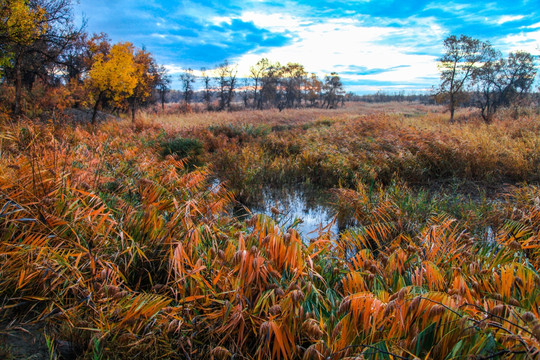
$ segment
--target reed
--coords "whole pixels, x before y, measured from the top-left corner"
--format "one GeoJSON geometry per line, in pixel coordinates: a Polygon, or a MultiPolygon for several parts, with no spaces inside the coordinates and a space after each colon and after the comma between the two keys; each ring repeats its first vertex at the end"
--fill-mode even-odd
{"type": "MultiPolygon", "coordinates": [[[[46,336],[53,357],[67,340],[80,358],[195,359],[338,359],[349,358],[384,359],[456,359],[465,357],[523,359],[539,357],[540,188],[538,184],[538,118],[501,121],[488,126],[478,123],[446,124],[440,113],[360,115],[348,108],[331,116],[317,109],[259,115],[268,118],[230,123],[227,119],[241,114],[221,114],[225,121],[190,125],[200,114],[190,114],[178,128],[169,120],[142,118],[135,126],[127,121],[108,121],[95,127],[29,123],[3,124],[0,138],[0,320],[37,326],[46,336]],[[339,186],[336,208],[354,217],[356,224],[337,238],[326,232],[310,241],[270,217],[258,213],[244,221],[232,217],[233,190],[285,180],[310,182],[329,187],[339,186]],[[161,155],[161,143],[178,137],[197,138],[204,144],[205,167],[190,168],[182,158],[161,155]],[[450,179],[494,187],[498,193],[452,202],[452,194],[432,190],[450,179]],[[226,187],[213,181],[217,173],[226,183],[226,187]],[[506,180],[515,186],[500,186],[506,180]],[[299,121],[290,118],[305,114],[299,121]]],[[[0,350],[10,356],[8,345],[0,350]]]]}

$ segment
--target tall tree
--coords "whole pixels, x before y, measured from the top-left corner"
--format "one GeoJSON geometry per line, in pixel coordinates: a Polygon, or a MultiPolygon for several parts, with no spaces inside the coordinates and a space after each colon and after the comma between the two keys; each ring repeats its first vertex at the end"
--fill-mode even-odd
{"type": "Polygon", "coordinates": [[[262,73],[260,81],[261,86],[259,95],[258,100],[257,108],[261,110],[265,107],[265,104],[271,104],[271,107],[277,105],[279,101],[278,92],[279,81],[281,76],[281,71],[282,67],[280,63],[276,62],[277,63],[268,63],[268,65],[262,73]]]}
{"type": "Polygon", "coordinates": [[[204,68],[201,68],[201,75],[204,88],[203,99],[204,103],[206,104],[206,108],[209,109],[212,101],[212,79],[208,72],[206,68],[202,67],[204,68]]]}
{"type": "Polygon", "coordinates": [[[179,78],[181,82],[182,89],[184,102],[187,104],[190,104],[193,97],[193,85],[195,82],[195,76],[192,69],[190,67],[180,74],[179,78]]]}
{"type": "Polygon", "coordinates": [[[5,69],[6,67],[14,69],[15,98],[14,105],[14,113],[18,115],[21,110],[22,86],[22,72],[23,58],[27,49],[39,39],[47,31],[48,25],[48,20],[46,10],[42,7],[36,4],[32,8],[26,0],[5,0],[0,6],[0,64],[5,69]]]}
{"type": "Polygon", "coordinates": [[[170,77],[167,73],[167,69],[162,65],[157,68],[155,86],[155,88],[158,94],[161,107],[163,112],[164,110],[166,97],[168,92],[170,91],[170,85],[171,81],[170,77]]]}
{"type": "Polygon", "coordinates": [[[302,88],[305,86],[307,73],[304,69],[303,65],[296,63],[288,63],[286,66],[282,67],[281,76],[281,84],[285,91],[285,106],[291,108],[295,106],[295,101],[300,107],[302,99],[302,88]]]}
{"type": "Polygon", "coordinates": [[[243,103],[245,109],[247,109],[249,105],[249,101],[252,96],[252,93],[249,79],[246,78],[242,79],[241,95],[243,103]]]}
{"type": "Polygon", "coordinates": [[[143,49],[140,49],[135,52],[133,60],[135,67],[136,86],[134,88],[132,93],[128,98],[128,102],[131,108],[132,122],[135,122],[135,115],[138,107],[146,102],[150,97],[154,88],[156,87],[158,78],[158,68],[157,64],[153,58],[151,53],[143,49]]]}
{"type": "Polygon", "coordinates": [[[447,102],[450,113],[450,121],[454,120],[455,109],[465,97],[465,91],[471,80],[475,75],[479,68],[479,64],[490,54],[491,48],[491,44],[463,35],[459,37],[452,35],[445,39],[443,45],[445,49],[445,53],[439,60],[438,68],[439,67],[441,83],[439,93],[443,100],[447,102]]]}
{"type": "Polygon", "coordinates": [[[45,9],[37,5],[31,8],[27,1],[23,0],[4,0],[0,5],[0,58],[3,64],[13,56],[13,47],[18,45],[25,46],[29,45],[36,41],[47,29],[47,21],[45,9]]]}
{"type": "Polygon", "coordinates": [[[324,97],[323,106],[326,105],[326,108],[335,108],[340,100],[344,95],[344,91],[342,82],[340,77],[335,71],[330,74],[325,76],[324,83],[322,88],[324,93],[324,97]]]}
{"type": "Polygon", "coordinates": [[[30,89],[38,77],[45,83],[54,84],[60,74],[66,72],[61,55],[80,37],[81,29],[76,29],[72,24],[71,0],[4,0],[0,5],[0,64],[3,68],[3,76],[15,86],[15,98],[13,106],[14,114],[20,114],[23,91],[23,86],[30,89]]]}
{"type": "Polygon", "coordinates": [[[315,104],[320,97],[320,94],[322,90],[322,83],[318,78],[316,74],[312,73],[306,81],[304,98],[310,102],[310,106],[315,106],[315,104]]]}
{"type": "Polygon", "coordinates": [[[507,59],[503,59],[499,51],[492,50],[489,55],[475,75],[477,104],[480,109],[484,121],[491,122],[493,117],[499,108],[505,106],[509,106],[525,98],[533,86],[537,71],[535,65],[533,56],[529,53],[521,51],[510,53],[507,59]]]}
{"type": "Polygon", "coordinates": [[[94,102],[92,120],[92,124],[95,123],[97,112],[102,102],[108,97],[114,102],[118,103],[125,100],[131,96],[138,82],[137,75],[137,67],[133,56],[134,48],[131,43],[119,43],[114,45],[108,55],[97,54],[94,62],[89,73],[87,83],[94,102]]]}
{"type": "Polygon", "coordinates": [[[262,79],[270,64],[269,60],[266,58],[261,58],[255,65],[250,67],[250,72],[249,76],[253,82],[253,107],[259,107],[260,99],[261,95],[260,91],[262,79]]]}
{"type": "Polygon", "coordinates": [[[227,60],[216,68],[217,80],[219,87],[219,110],[230,109],[231,103],[234,97],[237,84],[237,72],[238,74],[237,66],[230,64],[227,60]]]}
{"type": "Polygon", "coordinates": [[[65,65],[66,69],[65,74],[67,82],[75,81],[76,82],[82,82],[90,70],[97,54],[101,54],[105,57],[110,51],[112,46],[111,41],[108,35],[104,33],[94,34],[90,37],[87,33],[81,33],[80,35],[66,51],[61,56],[61,62],[65,65]]]}

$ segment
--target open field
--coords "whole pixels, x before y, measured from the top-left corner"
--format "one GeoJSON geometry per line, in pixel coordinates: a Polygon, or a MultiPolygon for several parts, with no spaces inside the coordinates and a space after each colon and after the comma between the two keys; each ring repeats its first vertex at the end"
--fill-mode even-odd
{"type": "MultiPolygon", "coordinates": [[[[269,359],[434,359],[493,358],[528,359],[540,357],[540,116],[532,114],[512,118],[508,113],[488,126],[466,110],[456,114],[457,122],[450,124],[440,107],[396,103],[373,105],[358,103],[334,110],[298,109],[170,115],[142,114],[137,122],[109,120],[95,126],[21,122],[1,125],[0,147],[0,321],[14,328],[29,323],[48,340],[47,350],[54,356],[67,344],[82,359],[269,359]],[[333,194],[332,207],[345,225],[340,234],[322,233],[309,241],[293,224],[284,226],[278,208],[272,215],[254,214],[245,220],[232,216],[236,199],[247,205],[259,201],[262,189],[288,186],[312,188],[333,194]]],[[[0,343],[0,355],[15,356],[8,342],[0,343]]]]}

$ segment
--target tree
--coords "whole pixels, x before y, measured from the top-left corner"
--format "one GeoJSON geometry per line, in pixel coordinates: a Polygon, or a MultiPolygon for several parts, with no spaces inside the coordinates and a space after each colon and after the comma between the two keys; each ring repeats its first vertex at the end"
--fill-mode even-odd
{"type": "Polygon", "coordinates": [[[4,0],[0,6],[0,53],[3,59],[11,57],[12,45],[29,45],[38,39],[47,29],[47,24],[45,10],[41,6],[30,7],[27,0],[4,0]]]}
{"type": "Polygon", "coordinates": [[[186,104],[190,104],[193,97],[193,85],[195,82],[195,76],[192,69],[190,68],[189,68],[180,74],[179,78],[182,84],[182,89],[184,101],[186,104]]]}
{"type": "Polygon", "coordinates": [[[510,53],[508,59],[503,59],[500,52],[492,50],[483,64],[476,73],[474,78],[476,85],[477,104],[480,109],[484,121],[491,122],[494,115],[500,107],[507,106],[517,102],[525,97],[532,87],[537,73],[534,62],[534,57],[529,53],[521,51],[510,53]]]}
{"type": "Polygon", "coordinates": [[[303,65],[296,63],[288,63],[286,66],[282,67],[281,74],[281,80],[280,82],[285,91],[285,106],[290,108],[294,107],[296,102],[298,106],[301,105],[302,97],[302,88],[305,86],[307,73],[304,69],[303,65]]]}
{"type": "Polygon", "coordinates": [[[61,56],[61,62],[65,65],[66,69],[65,74],[67,82],[75,81],[81,84],[95,61],[95,56],[98,54],[105,56],[109,54],[112,46],[111,41],[107,34],[103,33],[98,34],[94,34],[89,38],[87,33],[82,33],[61,56]]]}
{"type": "Polygon", "coordinates": [[[253,107],[259,107],[260,99],[261,97],[260,90],[262,78],[269,67],[270,63],[267,58],[263,58],[258,61],[255,65],[250,67],[250,72],[249,76],[253,81],[253,107]]]}
{"type": "Polygon", "coordinates": [[[71,0],[4,0],[0,6],[0,64],[4,70],[2,76],[15,86],[15,98],[13,106],[14,114],[20,114],[22,110],[21,105],[23,90],[23,83],[29,90],[36,79],[40,78],[42,82],[54,84],[59,74],[65,72],[65,65],[62,61],[61,55],[79,38],[82,31],[72,26],[71,0]]]}
{"type": "Polygon", "coordinates": [[[219,87],[219,110],[229,109],[235,93],[237,78],[237,66],[230,64],[227,60],[225,62],[219,65],[215,71],[217,75],[217,80],[219,87]]]}
{"type": "Polygon", "coordinates": [[[26,49],[36,41],[47,31],[48,24],[45,9],[37,5],[32,9],[26,0],[6,0],[0,7],[0,64],[4,67],[12,67],[15,71],[15,92],[14,113],[19,115],[21,108],[22,74],[22,62],[26,49]]]}
{"type": "Polygon", "coordinates": [[[308,101],[309,101],[311,106],[315,106],[316,101],[319,99],[321,91],[322,91],[322,84],[321,82],[316,75],[317,74],[312,73],[308,79],[306,81],[304,98],[308,101]]]}
{"type": "Polygon", "coordinates": [[[278,92],[279,80],[281,76],[281,71],[282,67],[279,62],[274,63],[268,63],[267,66],[262,73],[260,81],[261,87],[259,96],[258,101],[257,108],[261,110],[265,107],[265,104],[269,103],[272,105],[276,105],[279,101],[278,92]]]}
{"type": "Polygon", "coordinates": [[[455,107],[464,99],[466,89],[469,84],[469,81],[473,78],[481,63],[489,54],[491,47],[489,43],[485,43],[462,34],[458,39],[454,34],[446,38],[443,44],[445,49],[445,53],[439,60],[439,68],[441,81],[439,93],[442,97],[442,100],[448,102],[448,106],[450,113],[450,121],[454,120],[455,107]]]}
{"type": "Polygon", "coordinates": [[[158,66],[150,53],[143,49],[141,49],[136,51],[133,59],[135,67],[136,86],[134,88],[132,94],[128,97],[128,102],[131,108],[132,118],[132,122],[135,122],[135,114],[138,107],[146,102],[150,97],[154,88],[156,87],[158,78],[158,66]]]}
{"type": "Polygon", "coordinates": [[[167,73],[167,69],[163,66],[159,66],[156,71],[155,88],[158,94],[161,105],[162,111],[164,111],[164,106],[167,94],[170,90],[170,85],[171,81],[170,77],[167,73]]]}
{"type": "Polygon", "coordinates": [[[241,95],[244,107],[246,109],[248,108],[249,102],[251,96],[251,92],[249,79],[245,78],[244,78],[242,82],[241,95]]]}
{"type": "Polygon", "coordinates": [[[326,103],[326,108],[335,108],[342,96],[344,96],[343,84],[342,84],[340,76],[336,72],[332,72],[330,75],[326,75],[322,89],[323,89],[324,95],[323,108],[326,103]]]}
{"type": "Polygon", "coordinates": [[[207,109],[211,108],[210,107],[210,104],[212,100],[212,94],[211,87],[212,79],[208,73],[206,68],[202,67],[204,68],[201,68],[201,74],[204,87],[203,100],[206,105],[207,109]]]}
{"type": "Polygon", "coordinates": [[[107,96],[117,103],[127,99],[132,95],[134,90],[137,85],[137,67],[133,56],[134,47],[130,42],[115,44],[111,49],[110,53],[106,56],[100,53],[95,56],[95,60],[89,73],[88,84],[94,102],[92,120],[92,124],[95,124],[97,111],[102,102],[107,96]]]}

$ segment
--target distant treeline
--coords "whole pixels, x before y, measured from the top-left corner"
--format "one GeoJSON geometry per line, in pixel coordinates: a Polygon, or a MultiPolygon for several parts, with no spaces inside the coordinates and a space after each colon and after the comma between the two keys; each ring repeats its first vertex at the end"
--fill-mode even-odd
{"type": "Polygon", "coordinates": [[[388,92],[379,91],[374,94],[369,94],[359,95],[352,93],[348,93],[346,96],[347,101],[352,101],[372,103],[397,102],[418,102],[424,104],[436,104],[436,101],[433,95],[428,93],[421,94],[417,94],[411,93],[407,94],[403,91],[399,92],[387,93],[388,92]]]}
{"type": "MultiPolygon", "coordinates": [[[[390,93],[379,91],[373,94],[368,94],[360,95],[352,93],[347,93],[345,96],[345,101],[373,103],[398,102],[416,102],[427,105],[434,105],[444,103],[444,98],[441,99],[440,94],[436,92],[432,92],[419,94],[412,93],[398,92],[390,93]]],[[[462,108],[478,107],[478,105],[482,100],[482,94],[476,91],[464,91],[460,94],[461,100],[456,106],[462,108]]],[[[514,102],[514,105],[521,105],[525,104],[530,105],[540,105],[540,92],[529,92],[521,95],[519,102],[514,102]]]]}
{"type": "MultiPolygon", "coordinates": [[[[385,102],[416,102],[428,105],[432,105],[437,103],[433,94],[429,93],[419,94],[399,92],[390,93],[379,91],[373,94],[365,94],[361,95],[351,92],[343,94],[339,94],[340,105],[342,101],[349,102],[384,103],[385,102]]],[[[165,101],[168,103],[180,103],[184,101],[184,93],[179,90],[171,90],[167,93],[165,101]]],[[[194,103],[204,103],[205,92],[202,90],[197,90],[193,92],[191,101],[194,103]]],[[[242,92],[237,92],[235,95],[235,102],[239,105],[243,104],[242,92]]],[[[302,104],[308,106],[311,104],[303,100],[302,104]]],[[[253,92],[251,92],[249,99],[253,99],[253,92]]]]}
{"type": "Polygon", "coordinates": [[[179,77],[182,88],[178,91],[171,91],[168,97],[169,101],[176,102],[181,102],[188,105],[194,102],[204,103],[208,110],[230,110],[236,107],[258,109],[278,108],[317,107],[334,108],[345,102],[346,96],[340,76],[334,72],[319,79],[316,74],[307,72],[302,64],[294,63],[289,63],[285,65],[263,58],[251,67],[247,77],[239,77],[237,65],[226,62],[209,70],[202,68],[197,74],[191,69],[186,69],[179,77]],[[199,84],[201,89],[195,90],[195,83],[199,84]]]}

